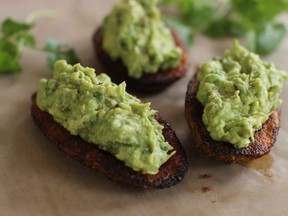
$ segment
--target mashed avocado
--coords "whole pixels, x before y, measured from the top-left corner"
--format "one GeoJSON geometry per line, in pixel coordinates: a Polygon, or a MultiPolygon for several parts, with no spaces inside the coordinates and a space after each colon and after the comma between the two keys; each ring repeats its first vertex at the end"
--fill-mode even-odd
{"type": "Polygon", "coordinates": [[[254,132],[262,128],[262,124],[266,121],[272,111],[276,109],[281,103],[279,96],[284,82],[287,78],[287,73],[281,69],[277,68],[274,64],[262,61],[259,56],[250,52],[240,45],[236,40],[232,49],[225,52],[224,57],[210,61],[202,65],[197,76],[199,83],[197,98],[204,106],[204,111],[202,119],[212,138],[219,141],[226,141],[238,148],[247,147],[251,139],[253,140],[254,132]]]}
{"type": "Polygon", "coordinates": [[[157,7],[157,0],[123,0],[115,6],[110,14],[105,18],[103,28],[103,48],[114,60],[121,59],[124,64],[128,69],[129,76],[138,79],[145,73],[155,73],[160,70],[164,70],[177,67],[180,63],[181,56],[182,52],[180,48],[176,47],[170,30],[165,25],[161,17],[159,9],[157,7]]]}
{"type": "Polygon", "coordinates": [[[157,174],[159,167],[172,155],[167,153],[172,148],[164,139],[162,132],[163,127],[153,118],[156,111],[150,108],[150,103],[142,103],[136,98],[125,92],[126,84],[122,83],[119,85],[112,83],[109,77],[104,74],[96,75],[93,69],[82,67],[79,63],[73,66],[68,64],[64,61],[57,61],[54,67],[53,79],[41,79],[39,86],[39,90],[37,96],[37,105],[41,110],[49,112],[54,118],[59,123],[73,135],[78,135],[83,139],[91,143],[96,144],[102,149],[109,152],[134,170],[149,174],[157,174]]]}

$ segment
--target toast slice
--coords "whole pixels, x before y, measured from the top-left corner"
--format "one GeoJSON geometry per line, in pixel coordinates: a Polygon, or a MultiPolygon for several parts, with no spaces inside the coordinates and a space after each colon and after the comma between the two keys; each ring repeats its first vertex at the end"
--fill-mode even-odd
{"type": "Polygon", "coordinates": [[[68,156],[86,166],[105,175],[111,180],[125,187],[132,188],[152,189],[155,188],[164,188],[172,186],[178,183],[183,179],[188,167],[188,162],[184,150],[174,132],[169,125],[158,114],[154,117],[160,124],[164,126],[163,133],[165,140],[174,148],[170,151],[176,151],[176,153],[170,157],[170,159],[160,167],[159,172],[155,175],[144,174],[134,171],[112,155],[100,149],[95,145],[85,141],[78,136],[71,135],[68,131],[53,119],[52,115],[39,109],[36,102],[36,92],[32,97],[31,115],[35,123],[40,129],[49,141],[54,144],[68,156]]]}
{"type": "Polygon", "coordinates": [[[206,156],[219,160],[226,162],[235,162],[239,163],[247,161],[258,158],[268,153],[269,153],[277,138],[279,127],[280,129],[280,114],[278,110],[272,112],[269,117],[267,121],[262,125],[262,129],[258,131],[254,134],[254,141],[251,140],[249,146],[244,148],[236,148],[232,145],[226,142],[222,142],[213,140],[209,135],[209,133],[206,128],[202,121],[203,107],[201,103],[197,100],[196,95],[198,87],[198,81],[195,75],[189,82],[186,94],[185,103],[185,117],[192,134],[194,138],[195,144],[198,148],[202,150],[206,156]]]}
{"type": "Polygon", "coordinates": [[[172,35],[176,45],[182,50],[181,62],[179,66],[176,68],[165,71],[160,71],[155,74],[147,74],[143,75],[140,79],[135,79],[128,76],[128,71],[120,59],[116,61],[112,60],[107,52],[103,49],[102,44],[102,27],[99,27],[93,36],[93,41],[95,52],[100,62],[108,68],[107,74],[111,77],[112,81],[118,84],[124,81],[126,81],[128,89],[134,91],[151,92],[157,92],[163,90],[169,86],[176,81],[183,77],[186,73],[188,65],[188,61],[187,52],[182,41],[176,32],[172,30],[172,35]]]}

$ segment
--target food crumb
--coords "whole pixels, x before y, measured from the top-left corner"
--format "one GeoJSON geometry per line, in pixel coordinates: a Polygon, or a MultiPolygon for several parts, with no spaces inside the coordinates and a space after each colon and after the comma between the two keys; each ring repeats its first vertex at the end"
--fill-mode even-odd
{"type": "Polygon", "coordinates": [[[209,186],[204,186],[203,188],[202,186],[202,190],[205,194],[206,193],[212,190],[211,189],[209,186]]]}
{"type": "Polygon", "coordinates": [[[199,175],[199,178],[202,179],[206,179],[211,178],[211,175],[207,174],[206,174],[199,175]]]}
{"type": "Polygon", "coordinates": [[[270,173],[266,173],[265,171],[264,176],[272,178],[270,177],[272,177],[274,176],[270,173]]]}

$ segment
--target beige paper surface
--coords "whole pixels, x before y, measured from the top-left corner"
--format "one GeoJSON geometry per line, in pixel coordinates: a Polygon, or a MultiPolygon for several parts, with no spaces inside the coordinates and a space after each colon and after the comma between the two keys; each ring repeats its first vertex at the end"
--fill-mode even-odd
{"type": "MultiPolygon", "coordinates": [[[[87,168],[68,158],[54,146],[49,143],[34,124],[30,116],[30,97],[38,87],[38,82],[42,77],[49,78],[52,72],[46,68],[45,54],[32,51],[25,50],[22,60],[24,71],[18,75],[0,75],[0,215],[19,216],[53,216],[128,215],[212,215],[216,216],[235,215],[283,215],[287,215],[288,211],[288,110],[288,82],[283,89],[282,120],[277,142],[271,153],[264,158],[249,165],[225,164],[205,158],[200,152],[193,147],[193,141],[183,116],[184,110],[184,100],[187,83],[193,73],[193,69],[204,61],[216,55],[221,55],[225,49],[231,47],[231,39],[215,41],[202,37],[197,37],[194,45],[190,50],[190,68],[186,77],[164,92],[148,97],[142,97],[143,100],[152,102],[152,106],[168,121],[176,132],[186,151],[190,163],[188,173],[181,183],[171,188],[162,190],[142,191],[126,190],[111,182],[101,175],[87,168]]],[[[43,9],[50,9],[55,10],[57,16],[53,19],[43,18],[38,21],[34,32],[37,36],[38,45],[44,45],[45,37],[50,36],[62,42],[67,43],[76,48],[84,65],[97,68],[98,73],[106,71],[97,62],[93,53],[91,38],[94,31],[115,1],[109,0],[88,0],[84,1],[74,0],[0,0],[0,19],[10,16],[23,19],[32,12],[43,9]]],[[[286,39],[275,53],[265,58],[287,70],[288,39],[286,39]]]]}

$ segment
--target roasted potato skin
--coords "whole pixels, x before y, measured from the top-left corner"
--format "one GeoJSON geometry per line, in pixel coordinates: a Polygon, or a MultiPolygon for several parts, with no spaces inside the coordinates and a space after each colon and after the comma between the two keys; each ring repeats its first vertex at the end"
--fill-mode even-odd
{"type": "Polygon", "coordinates": [[[69,157],[92,169],[101,173],[114,182],[119,184],[124,187],[131,188],[149,189],[164,188],[170,187],[177,184],[183,179],[188,168],[188,161],[185,152],[176,135],[167,122],[162,119],[159,115],[155,115],[155,119],[162,125],[164,126],[163,133],[166,140],[173,148],[171,151],[177,151],[174,155],[160,167],[159,172],[155,175],[143,174],[135,171],[128,167],[121,161],[112,155],[100,149],[95,145],[85,141],[78,136],[71,135],[67,130],[54,120],[50,114],[39,109],[36,102],[36,92],[32,97],[31,114],[35,123],[50,142],[55,145],[69,157]]]}
{"type": "Polygon", "coordinates": [[[107,67],[107,74],[111,77],[112,81],[118,84],[124,81],[127,83],[128,90],[146,93],[153,93],[161,91],[165,89],[175,82],[181,78],[185,76],[188,66],[188,54],[182,41],[178,34],[174,31],[172,31],[172,35],[174,39],[175,43],[182,51],[181,61],[180,65],[176,68],[165,71],[160,71],[155,74],[147,74],[143,75],[140,79],[136,79],[129,77],[127,69],[124,65],[121,60],[113,61],[110,57],[108,53],[103,49],[102,42],[102,26],[96,30],[93,36],[93,43],[95,52],[97,57],[102,64],[107,67]]]}
{"type": "Polygon", "coordinates": [[[193,136],[195,145],[207,156],[212,158],[218,160],[230,163],[234,162],[239,163],[245,162],[250,160],[258,158],[270,152],[271,148],[275,144],[280,126],[280,110],[273,111],[270,115],[268,119],[263,125],[261,130],[257,131],[254,135],[254,141],[251,140],[249,146],[244,148],[236,148],[232,145],[226,142],[215,141],[210,137],[208,132],[202,121],[203,107],[201,103],[197,100],[196,95],[198,87],[198,82],[195,74],[189,82],[187,89],[185,100],[185,118],[193,136]]]}

